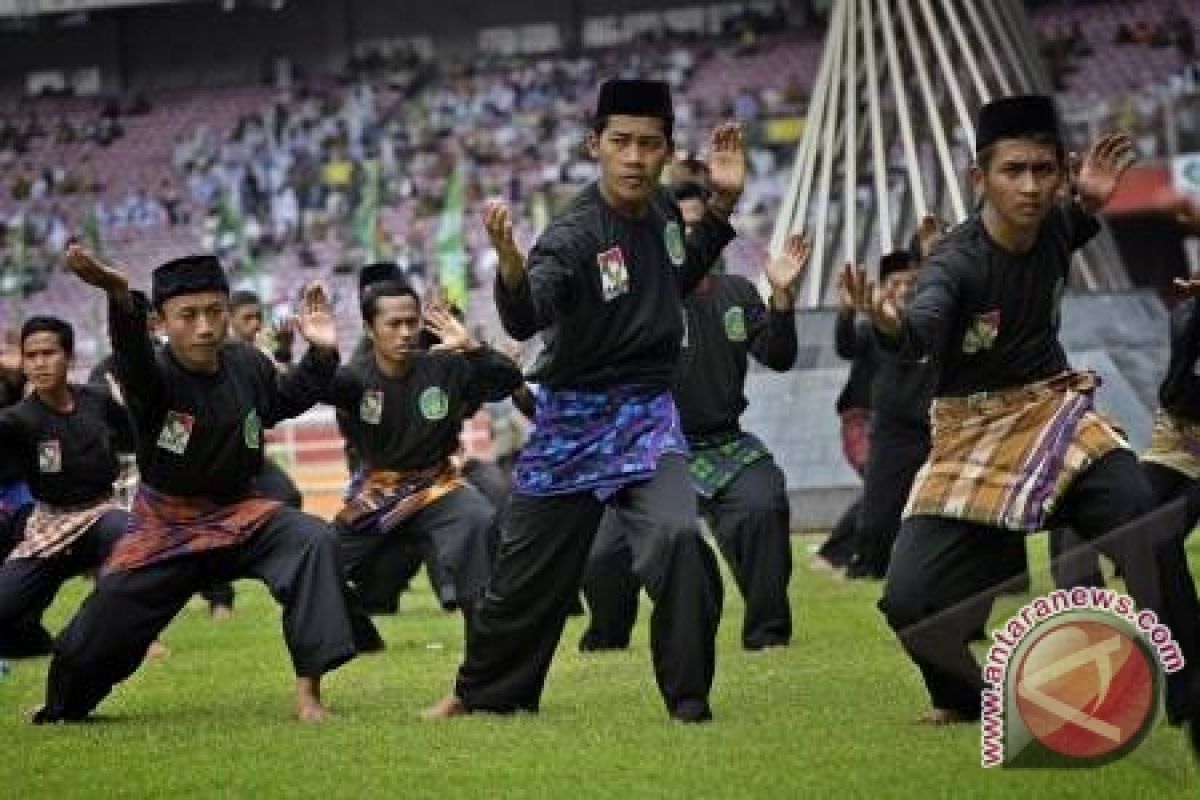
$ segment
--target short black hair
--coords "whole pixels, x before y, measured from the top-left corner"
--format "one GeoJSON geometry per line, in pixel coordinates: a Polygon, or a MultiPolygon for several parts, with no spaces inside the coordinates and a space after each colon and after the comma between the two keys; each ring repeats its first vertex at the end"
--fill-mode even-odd
{"type": "MultiPolygon", "coordinates": [[[[612,115],[606,114],[601,115],[594,115],[592,118],[592,130],[598,138],[603,133],[612,115]]],[[[673,118],[658,116],[653,116],[653,118],[661,120],[663,124],[663,132],[668,144],[673,143],[673,118]]]]}
{"type": "Polygon", "coordinates": [[[985,171],[989,168],[996,149],[996,145],[1003,141],[1025,140],[1034,142],[1038,144],[1054,146],[1059,167],[1066,166],[1066,149],[1061,139],[1051,134],[1045,133],[1031,133],[1010,139],[1003,139],[979,151],[975,159],[978,166],[985,171]]]}
{"type": "Polygon", "coordinates": [[[378,304],[380,299],[387,297],[399,297],[408,296],[413,298],[419,310],[421,306],[421,298],[415,289],[407,282],[395,281],[382,281],[368,286],[361,300],[360,307],[363,322],[370,327],[378,313],[378,304]]]}
{"type": "Polygon", "coordinates": [[[33,316],[26,320],[22,326],[20,333],[20,341],[22,348],[27,338],[37,333],[47,332],[55,334],[63,350],[68,357],[73,356],[74,342],[74,333],[71,324],[59,318],[50,316],[33,316]]]}
{"type": "Polygon", "coordinates": [[[257,293],[249,290],[239,290],[231,293],[229,306],[231,311],[247,305],[262,305],[261,299],[257,293]]]}

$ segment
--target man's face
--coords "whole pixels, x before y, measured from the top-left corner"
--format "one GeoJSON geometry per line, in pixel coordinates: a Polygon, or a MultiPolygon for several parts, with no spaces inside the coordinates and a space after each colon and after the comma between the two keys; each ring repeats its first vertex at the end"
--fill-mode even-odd
{"type": "Polygon", "coordinates": [[[416,299],[408,295],[380,297],[376,302],[376,313],[368,331],[377,357],[385,361],[394,363],[402,361],[412,352],[418,348],[419,336],[421,325],[421,310],[416,299]]]}
{"type": "Polygon", "coordinates": [[[973,182],[988,206],[1003,220],[1015,230],[1027,230],[1037,227],[1050,211],[1065,177],[1065,173],[1055,145],[1027,139],[1000,140],[994,146],[986,167],[979,165],[972,169],[973,182]]]}
{"type": "Polygon", "coordinates": [[[609,117],[603,130],[599,135],[593,134],[589,137],[589,149],[600,165],[602,183],[607,197],[623,206],[635,208],[644,205],[658,185],[662,171],[671,155],[671,145],[665,133],[665,122],[659,118],[614,115],[609,117]]]}
{"type": "Polygon", "coordinates": [[[161,314],[164,330],[172,353],[186,368],[202,371],[212,371],[217,367],[219,350],[226,338],[229,322],[228,296],[220,291],[187,294],[172,298],[162,303],[161,314]]]}
{"type": "Polygon", "coordinates": [[[63,347],[58,334],[46,331],[31,334],[25,338],[21,345],[22,369],[26,379],[35,391],[45,391],[56,390],[65,385],[71,360],[63,347]]]}
{"type": "Polygon", "coordinates": [[[900,311],[906,308],[912,297],[915,290],[917,279],[917,269],[907,269],[890,273],[884,280],[882,288],[885,294],[900,311]]]}
{"type": "Polygon", "coordinates": [[[253,344],[262,328],[263,322],[262,307],[257,303],[248,303],[237,307],[230,313],[230,323],[233,335],[238,340],[253,344]]]}
{"type": "Polygon", "coordinates": [[[678,202],[685,225],[685,229],[689,231],[703,218],[705,208],[705,204],[702,199],[695,197],[691,197],[678,202]]]}

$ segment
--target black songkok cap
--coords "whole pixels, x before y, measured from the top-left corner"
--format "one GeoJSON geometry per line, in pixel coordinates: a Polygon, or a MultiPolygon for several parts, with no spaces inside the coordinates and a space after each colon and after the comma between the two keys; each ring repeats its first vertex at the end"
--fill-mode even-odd
{"type": "Polygon", "coordinates": [[[617,115],[660,118],[673,123],[674,114],[670,88],[668,84],[661,81],[629,79],[613,79],[601,84],[597,100],[596,118],[617,115]]]}
{"type": "Polygon", "coordinates": [[[997,99],[984,105],[980,110],[976,128],[976,155],[1001,140],[1036,136],[1049,136],[1061,142],[1062,138],[1057,114],[1052,98],[1042,95],[1021,95],[997,99]]]}
{"type": "Polygon", "coordinates": [[[709,195],[708,190],[701,184],[695,181],[683,181],[674,185],[672,189],[674,197],[677,202],[690,199],[697,199],[707,202],[709,195]]]}
{"type": "Polygon", "coordinates": [[[223,269],[218,259],[212,255],[193,255],[169,261],[155,269],[152,275],[152,301],[155,308],[160,308],[165,301],[177,296],[206,292],[220,292],[229,295],[229,286],[223,269]]]}
{"type": "Polygon", "coordinates": [[[911,269],[915,266],[912,254],[907,250],[896,250],[885,255],[880,259],[879,278],[881,281],[887,278],[890,274],[906,270],[911,269]]]}
{"type": "Polygon", "coordinates": [[[394,262],[376,262],[364,266],[359,273],[359,294],[363,294],[367,288],[375,284],[386,282],[406,283],[405,275],[394,262]]]}

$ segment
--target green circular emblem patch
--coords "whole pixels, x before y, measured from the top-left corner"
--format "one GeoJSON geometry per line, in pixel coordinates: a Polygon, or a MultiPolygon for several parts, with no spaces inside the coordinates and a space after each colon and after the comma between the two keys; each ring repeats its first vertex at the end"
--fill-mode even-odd
{"type": "Polygon", "coordinates": [[[684,245],[681,229],[678,223],[674,222],[669,222],[664,229],[664,238],[667,251],[670,258],[674,266],[678,267],[684,264],[686,257],[686,251],[684,245]]]}
{"type": "Polygon", "coordinates": [[[429,421],[436,421],[444,419],[448,413],[448,397],[446,393],[441,387],[433,386],[426,389],[419,395],[419,406],[422,416],[429,421]]]}
{"type": "Polygon", "coordinates": [[[728,309],[725,313],[723,319],[725,332],[727,337],[730,341],[739,342],[745,341],[747,336],[744,311],[740,306],[735,306],[728,309]]]}
{"type": "Polygon", "coordinates": [[[261,448],[262,444],[262,425],[255,409],[251,409],[248,413],[244,421],[243,428],[244,441],[247,448],[256,450],[261,448]]]}

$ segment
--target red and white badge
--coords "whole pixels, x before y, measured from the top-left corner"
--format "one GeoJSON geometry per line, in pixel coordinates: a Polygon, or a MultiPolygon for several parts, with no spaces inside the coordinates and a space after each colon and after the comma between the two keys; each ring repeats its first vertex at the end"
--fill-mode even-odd
{"type": "Polygon", "coordinates": [[[62,461],[61,446],[59,440],[45,440],[39,442],[37,451],[39,472],[43,474],[53,474],[62,472],[62,461]]]}
{"type": "Polygon", "coordinates": [[[622,250],[619,246],[615,246],[598,254],[597,258],[600,274],[602,295],[605,302],[609,302],[619,296],[629,292],[630,285],[628,269],[622,250]]]}
{"type": "Polygon", "coordinates": [[[194,417],[186,413],[174,411],[168,411],[157,442],[157,446],[178,455],[183,455],[188,445],[195,423],[194,417]]]}

